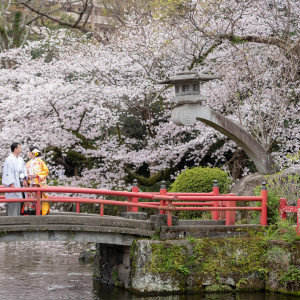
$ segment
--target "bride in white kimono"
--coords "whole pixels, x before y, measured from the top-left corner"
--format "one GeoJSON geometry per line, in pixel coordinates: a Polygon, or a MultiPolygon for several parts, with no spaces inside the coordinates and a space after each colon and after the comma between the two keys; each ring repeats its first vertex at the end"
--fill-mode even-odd
{"type": "MultiPolygon", "coordinates": [[[[22,150],[20,144],[14,142],[11,146],[12,153],[7,157],[4,163],[2,179],[2,184],[6,187],[11,187],[9,188],[17,187],[21,187],[20,181],[21,179],[25,187],[26,184],[27,170],[26,171],[25,163],[23,159],[20,155],[22,150]]],[[[11,202],[7,203],[6,210],[6,216],[20,216],[21,208],[21,202],[11,202]]],[[[5,198],[8,199],[22,198],[22,193],[5,193],[5,198]]]]}

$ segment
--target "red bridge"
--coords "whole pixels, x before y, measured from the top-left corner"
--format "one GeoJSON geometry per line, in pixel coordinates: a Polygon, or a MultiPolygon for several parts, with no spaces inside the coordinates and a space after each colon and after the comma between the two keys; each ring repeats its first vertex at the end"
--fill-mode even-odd
{"type": "MultiPolygon", "coordinates": [[[[72,240],[72,235],[82,232],[86,236],[90,231],[94,237],[88,241],[105,242],[100,236],[96,238],[99,232],[108,234],[110,242],[114,243],[112,236],[117,237],[116,244],[130,245],[136,236],[150,236],[155,234],[155,227],[161,226],[160,237],[175,238],[191,235],[209,236],[208,232],[215,230],[217,225],[219,231],[224,232],[235,231],[239,228],[248,227],[253,225],[235,225],[235,211],[261,211],[260,226],[267,226],[267,190],[263,182],[261,196],[237,196],[233,194],[220,194],[216,180],[211,193],[168,193],[164,184],[158,193],[140,192],[135,181],[131,191],[116,191],[74,187],[52,186],[45,188],[8,188],[0,187],[0,193],[19,192],[36,192],[36,198],[31,200],[36,202],[37,216],[7,217],[0,217],[0,241],[35,239],[32,233],[39,231],[39,240],[72,240]],[[76,213],[53,214],[46,216],[40,216],[40,208],[43,201],[55,203],[76,203],[76,213]],[[173,213],[179,211],[211,211],[213,220],[202,221],[191,220],[179,221],[174,218],[173,213]],[[104,215],[104,207],[109,205],[118,206],[125,206],[128,210],[119,217],[104,215]],[[96,204],[100,205],[100,215],[95,215],[80,213],[80,203],[96,204]],[[153,210],[154,214],[148,221],[147,214],[138,213],[139,208],[145,208],[153,210]],[[258,202],[259,206],[236,206],[236,202],[258,202]],[[45,199],[41,197],[43,191],[49,193],[49,198],[45,199]],[[56,232],[57,238],[48,235],[51,231],[56,232]],[[101,198],[118,197],[120,200],[101,199],[101,198]],[[41,238],[41,232],[49,232],[47,236],[41,238]],[[65,239],[58,232],[68,235],[65,239]],[[156,223],[156,219],[160,219],[160,223],[156,223]],[[26,238],[24,232],[30,237],[26,238]],[[141,214],[145,217],[140,218],[141,214]],[[89,198],[92,196],[97,198],[89,198]]],[[[26,199],[6,199],[0,195],[0,202],[20,202],[29,201],[26,199]]],[[[81,237],[77,240],[85,240],[81,237]]]]}

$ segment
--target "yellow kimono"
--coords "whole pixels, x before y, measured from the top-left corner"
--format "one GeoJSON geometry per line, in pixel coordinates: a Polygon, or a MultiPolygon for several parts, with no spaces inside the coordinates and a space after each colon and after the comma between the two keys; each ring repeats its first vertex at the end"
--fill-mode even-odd
{"type": "MultiPolygon", "coordinates": [[[[26,167],[27,169],[28,175],[35,175],[38,177],[34,178],[28,179],[28,186],[47,187],[46,180],[46,178],[49,173],[48,167],[45,163],[41,158],[37,157],[37,158],[32,159],[26,163],[26,167]]],[[[48,215],[50,211],[49,202],[42,202],[42,215],[48,215]]],[[[26,207],[30,209],[30,201],[27,205],[27,201],[25,204],[25,209],[26,211],[26,207]]],[[[33,193],[29,193],[27,198],[31,198],[33,197],[33,193]]],[[[42,198],[48,198],[48,196],[44,193],[42,193],[42,198]]]]}

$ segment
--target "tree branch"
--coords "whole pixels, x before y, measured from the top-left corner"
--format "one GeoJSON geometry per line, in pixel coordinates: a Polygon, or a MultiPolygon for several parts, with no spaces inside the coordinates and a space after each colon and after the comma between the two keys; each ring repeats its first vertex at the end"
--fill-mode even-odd
{"type": "MultiPolygon", "coordinates": [[[[26,3],[22,2],[21,5],[22,5],[38,15],[42,17],[44,17],[60,25],[68,27],[77,29],[85,33],[90,33],[97,41],[105,44],[108,42],[99,35],[99,34],[92,30],[86,27],[79,24],[85,11],[83,9],[79,14],[79,16],[75,23],[73,24],[69,22],[63,21],[52,16],[46,13],[40,11],[32,7],[26,3]]],[[[85,8],[87,7],[86,5],[85,8]]]]}
{"type": "Polygon", "coordinates": [[[292,45],[282,39],[274,37],[264,37],[252,35],[240,36],[229,34],[221,34],[217,36],[217,37],[221,39],[226,39],[230,41],[236,41],[238,40],[242,42],[244,41],[247,42],[251,42],[270,45],[276,46],[286,51],[287,52],[292,54],[298,56],[300,55],[300,39],[295,43],[292,45]]]}

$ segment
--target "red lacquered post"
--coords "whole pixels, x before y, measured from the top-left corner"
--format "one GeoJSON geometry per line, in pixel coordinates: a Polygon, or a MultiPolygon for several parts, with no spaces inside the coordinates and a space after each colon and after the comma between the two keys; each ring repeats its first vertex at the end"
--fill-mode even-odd
{"type": "MultiPolygon", "coordinates": [[[[132,197],[127,196],[129,197],[127,197],[127,202],[132,202],[132,197]]],[[[127,206],[127,212],[130,212],[131,210],[131,206],[127,206]]]]}
{"type": "MultiPolygon", "coordinates": [[[[167,212],[167,226],[172,226],[172,212],[173,211],[169,210],[167,212]]],[[[166,205],[171,208],[172,206],[172,201],[170,200],[171,201],[166,201],[166,205]]]]}
{"type": "MultiPolygon", "coordinates": [[[[226,218],[226,211],[221,211],[217,212],[219,213],[219,220],[225,220],[226,218]]],[[[229,201],[219,201],[219,207],[227,207],[227,202],[229,201]]]]}
{"type": "MultiPolygon", "coordinates": [[[[287,199],[283,198],[280,198],[279,201],[279,214],[281,219],[286,219],[287,215],[286,216],[285,208],[287,205],[287,199]]],[[[299,204],[298,205],[299,207],[299,204]]]]}
{"type": "Polygon", "coordinates": [[[102,217],[104,214],[104,204],[102,204],[104,203],[100,204],[100,216],[102,217]]]}
{"type": "MultiPolygon", "coordinates": [[[[213,192],[214,196],[219,196],[219,192],[218,181],[216,180],[214,180],[213,188],[213,192]]],[[[214,220],[218,220],[219,218],[219,216],[218,211],[213,211],[212,214],[212,219],[214,220]]],[[[219,201],[213,201],[214,207],[218,207],[219,205],[219,201]]]]}
{"type": "MultiPolygon", "coordinates": [[[[136,179],[133,181],[132,192],[139,192],[138,186],[138,182],[136,179]]],[[[134,203],[138,203],[138,197],[132,197],[132,202],[134,203]]],[[[132,207],[131,211],[134,212],[138,212],[138,207],[132,207]]]]}
{"type": "MultiPolygon", "coordinates": [[[[160,195],[165,195],[167,194],[166,183],[167,182],[163,181],[161,182],[160,191],[160,195]]],[[[166,206],[166,201],[162,200],[160,202],[160,206],[166,206]]],[[[160,209],[159,214],[166,214],[166,211],[165,210],[161,210],[160,209]]]]}
{"type": "Polygon", "coordinates": [[[267,224],[267,193],[266,182],[264,182],[262,183],[261,194],[262,199],[261,206],[261,214],[260,223],[262,226],[266,226],[267,224]]]}
{"type": "MultiPolygon", "coordinates": [[[[235,225],[235,211],[226,211],[225,214],[225,225],[235,225]]],[[[226,207],[236,207],[236,201],[226,201],[226,207]]]]}
{"type": "Polygon", "coordinates": [[[296,229],[297,235],[300,235],[300,199],[298,199],[297,202],[297,225],[296,229]]]}
{"type": "Polygon", "coordinates": [[[76,213],[80,213],[80,203],[76,203],[76,213]]]}
{"type": "Polygon", "coordinates": [[[36,209],[36,215],[41,215],[41,200],[40,202],[41,197],[41,193],[39,190],[36,195],[37,195],[36,198],[37,196],[36,209]]]}

